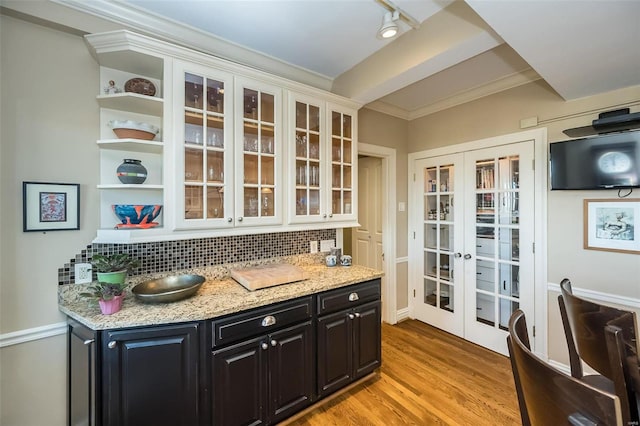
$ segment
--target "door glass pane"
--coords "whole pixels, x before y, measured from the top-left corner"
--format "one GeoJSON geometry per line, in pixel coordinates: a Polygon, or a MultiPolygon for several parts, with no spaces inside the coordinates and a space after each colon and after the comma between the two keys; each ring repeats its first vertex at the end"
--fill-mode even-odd
{"type": "Polygon", "coordinates": [[[274,96],[270,94],[262,93],[260,95],[261,100],[260,105],[260,120],[264,122],[270,123],[274,123],[274,117],[275,107],[274,96]]]}
{"type": "Polygon", "coordinates": [[[202,171],[203,169],[203,151],[200,149],[185,149],[185,181],[190,182],[201,182],[203,179],[202,171]]]}
{"type": "Polygon", "coordinates": [[[440,298],[439,302],[440,304],[440,308],[448,311],[453,312],[453,295],[454,297],[453,290],[453,286],[446,284],[441,284],[440,289],[440,298]]]}
{"type": "Polygon", "coordinates": [[[260,212],[260,216],[264,217],[273,216],[274,214],[274,204],[275,188],[264,187],[261,189],[260,212]]]}
{"type": "Polygon", "coordinates": [[[476,162],[476,189],[493,189],[495,186],[495,167],[493,158],[486,160],[481,160],[476,162]]]}
{"type": "Polygon", "coordinates": [[[495,301],[494,297],[481,293],[476,293],[476,317],[477,321],[485,324],[493,326],[495,323],[495,301]]]}
{"type": "Polygon", "coordinates": [[[519,230],[510,228],[502,228],[499,233],[500,237],[499,244],[499,260],[518,261],[519,251],[519,246],[518,242],[519,236],[519,230]]]}
{"type": "Polygon", "coordinates": [[[518,224],[519,220],[518,202],[518,198],[519,194],[516,192],[510,191],[501,193],[499,199],[500,199],[499,203],[500,207],[499,212],[499,223],[504,224],[518,224]]]}
{"type": "MultiPolygon", "coordinates": [[[[308,127],[310,131],[315,132],[320,132],[320,108],[316,106],[309,105],[309,118],[308,127]]],[[[301,127],[303,126],[298,126],[301,127]]]]}
{"type": "Polygon", "coordinates": [[[352,209],[352,192],[350,191],[345,190],[343,193],[343,208],[342,212],[345,214],[351,214],[352,212],[351,207],[352,209]]]}
{"type": "Polygon", "coordinates": [[[185,73],[185,97],[184,106],[192,108],[202,108],[203,91],[204,77],[195,75],[189,73],[185,73]]]}
{"type": "Polygon", "coordinates": [[[224,156],[223,152],[215,151],[207,151],[207,182],[213,184],[222,184],[224,180],[224,156]]]}
{"type": "Polygon", "coordinates": [[[499,313],[500,317],[500,328],[504,330],[508,330],[508,325],[509,319],[513,312],[519,309],[519,302],[507,299],[500,299],[500,303],[499,307],[500,311],[499,313]]]}
{"type": "Polygon", "coordinates": [[[244,182],[248,184],[258,184],[258,155],[244,154],[244,182]]]}
{"type": "Polygon", "coordinates": [[[319,215],[320,213],[320,191],[318,190],[310,189],[309,192],[309,214],[314,215],[319,215]]]}
{"type": "Polygon", "coordinates": [[[477,289],[489,292],[494,292],[495,271],[493,262],[477,259],[476,262],[476,287],[477,289]]]}
{"type": "Polygon", "coordinates": [[[424,282],[424,303],[429,305],[436,306],[437,304],[437,283],[433,280],[425,277],[424,282]]]}

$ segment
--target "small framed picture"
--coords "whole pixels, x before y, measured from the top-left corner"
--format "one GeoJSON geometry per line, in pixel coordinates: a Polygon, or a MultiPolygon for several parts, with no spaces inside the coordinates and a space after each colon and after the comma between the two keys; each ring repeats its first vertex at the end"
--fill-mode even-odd
{"type": "Polygon", "coordinates": [[[80,184],[58,183],[28,182],[23,182],[23,232],[42,231],[73,230],[80,229],[79,215],[80,211],[80,184]]]}
{"type": "Polygon", "coordinates": [[[640,199],[584,199],[584,249],[609,251],[625,253],[640,254],[640,199]]]}

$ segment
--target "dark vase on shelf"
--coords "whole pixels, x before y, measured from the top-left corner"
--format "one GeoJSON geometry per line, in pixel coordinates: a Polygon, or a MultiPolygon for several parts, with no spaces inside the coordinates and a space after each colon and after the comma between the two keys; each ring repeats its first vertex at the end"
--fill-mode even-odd
{"type": "Polygon", "coordinates": [[[141,164],[141,160],[131,159],[124,159],[124,162],[118,166],[117,171],[117,176],[120,181],[124,184],[142,184],[146,180],[147,176],[147,169],[141,164]]]}

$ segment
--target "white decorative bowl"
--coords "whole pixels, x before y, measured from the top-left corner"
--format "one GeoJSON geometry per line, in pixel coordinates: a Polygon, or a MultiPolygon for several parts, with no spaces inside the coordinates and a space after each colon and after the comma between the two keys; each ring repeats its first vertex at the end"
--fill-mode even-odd
{"type": "Polygon", "coordinates": [[[129,120],[111,120],[108,124],[109,126],[119,138],[129,138],[145,140],[153,140],[159,131],[159,128],[151,124],[129,120]]]}

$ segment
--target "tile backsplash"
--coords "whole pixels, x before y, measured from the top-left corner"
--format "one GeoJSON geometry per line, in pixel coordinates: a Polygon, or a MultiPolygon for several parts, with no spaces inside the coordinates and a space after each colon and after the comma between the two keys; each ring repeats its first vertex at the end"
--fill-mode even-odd
{"type": "MultiPolygon", "coordinates": [[[[309,241],[336,239],[336,229],[314,230],[206,238],[130,244],[91,244],[58,270],[58,285],[75,283],[74,263],[89,263],[94,254],[128,253],[140,260],[140,266],[133,271],[131,275],[143,275],[168,271],[179,270],[264,259],[309,253],[309,241]]],[[[96,276],[94,271],[94,281],[96,276]]]]}

